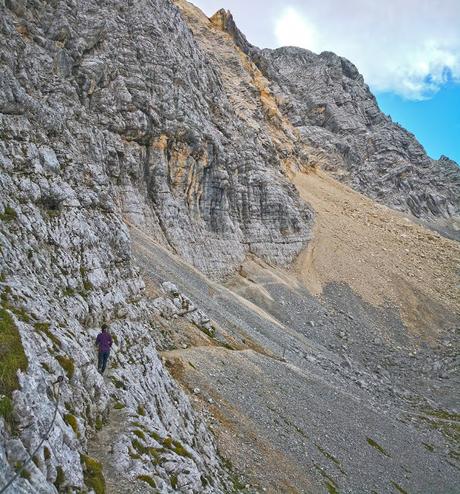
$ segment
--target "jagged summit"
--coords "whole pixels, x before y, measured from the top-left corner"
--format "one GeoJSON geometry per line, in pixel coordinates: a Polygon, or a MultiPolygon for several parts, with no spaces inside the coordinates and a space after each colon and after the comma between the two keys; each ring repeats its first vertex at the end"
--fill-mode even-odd
{"type": "Polygon", "coordinates": [[[254,48],[247,40],[244,34],[240,31],[235,22],[230,10],[220,9],[212,16],[210,18],[211,23],[215,26],[223,31],[227,32],[233,39],[235,43],[244,53],[249,54],[254,48]]]}
{"type": "Polygon", "coordinates": [[[300,133],[305,144],[315,149],[310,158],[313,163],[319,161],[338,178],[359,191],[395,209],[409,212],[418,218],[431,222],[432,226],[453,237],[458,237],[460,209],[460,167],[451,160],[429,158],[414,136],[381,112],[375,99],[355,65],[350,61],[331,52],[314,53],[306,49],[295,47],[284,47],[276,49],[259,49],[249,44],[239,30],[229,12],[222,9],[211,18],[213,23],[230,34],[238,47],[242,49],[257,66],[267,79],[269,88],[280,102],[279,109],[300,133]]]}

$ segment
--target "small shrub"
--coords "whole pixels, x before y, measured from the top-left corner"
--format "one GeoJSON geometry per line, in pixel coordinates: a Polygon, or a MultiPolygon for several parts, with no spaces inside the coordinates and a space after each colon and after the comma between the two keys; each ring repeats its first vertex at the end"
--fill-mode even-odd
{"type": "Polygon", "coordinates": [[[137,408],[137,411],[138,415],[143,416],[147,415],[146,414],[144,406],[139,404],[137,408]]]}
{"type": "Polygon", "coordinates": [[[178,478],[176,474],[175,474],[170,477],[171,486],[174,488],[172,489],[176,489],[177,488],[178,478]]]}
{"type": "Polygon", "coordinates": [[[43,454],[45,462],[51,458],[51,453],[48,447],[45,446],[43,450],[43,454]]]}
{"type": "Polygon", "coordinates": [[[95,494],[105,494],[105,480],[102,469],[102,466],[100,462],[94,458],[83,454],[81,454],[80,457],[81,463],[83,466],[84,479],[86,486],[95,491],[95,494]]]}
{"type": "Polygon", "coordinates": [[[153,488],[156,488],[156,483],[153,478],[147,475],[141,475],[137,477],[140,480],[145,482],[153,488]]]}
{"type": "Polygon", "coordinates": [[[59,363],[66,373],[68,378],[72,380],[73,374],[74,376],[75,368],[74,361],[70,358],[66,356],[62,355],[59,355],[55,357],[59,363]]]}
{"type": "Polygon", "coordinates": [[[3,213],[0,213],[0,218],[2,221],[9,222],[17,219],[17,212],[10,206],[6,206],[3,213]]]}

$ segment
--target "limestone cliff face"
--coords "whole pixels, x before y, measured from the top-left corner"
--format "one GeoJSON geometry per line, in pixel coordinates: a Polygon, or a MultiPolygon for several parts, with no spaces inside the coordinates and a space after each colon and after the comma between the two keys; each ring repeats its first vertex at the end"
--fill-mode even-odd
{"type": "MultiPolygon", "coordinates": [[[[394,206],[424,216],[450,216],[459,212],[454,199],[459,175],[451,161],[432,162],[412,137],[382,116],[353,66],[329,53],[317,56],[303,50],[260,51],[248,44],[226,13],[210,20],[186,2],[163,0],[49,2],[0,1],[0,114],[1,322],[22,345],[28,363],[12,374],[11,386],[2,385],[0,428],[0,482],[12,477],[14,466],[35,449],[52,420],[55,404],[49,385],[60,375],[65,375],[56,422],[44,445],[27,469],[29,477],[15,483],[16,493],[90,490],[92,473],[86,459],[91,437],[117,404],[123,427],[117,434],[114,475],[129,472],[128,482],[147,475],[161,492],[226,492],[229,484],[210,435],[159,360],[150,327],[159,316],[145,300],[144,286],[133,263],[127,222],[133,224],[213,278],[222,278],[234,272],[249,252],[275,265],[289,265],[310,239],[314,213],[300,198],[289,178],[291,171],[319,163],[346,174],[344,180],[394,206]],[[111,378],[103,380],[94,367],[94,338],[102,322],[108,322],[116,338],[111,378]],[[440,174],[440,164],[451,174],[440,174]]],[[[9,350],[2,339],[1,356],[9,350]]]]}
{"type": "Polygon", "coordinates": [[[324,52],[318,55],[304,49],[293,47],[260,50],[249,43],[236,26],[229,11],[220,10],[211,20],[213,24],[229,34],[238,48],[248,55],[268,81],[268,87],[277,103],[280,112],[300,134],[300,140],[309,151],[308,155],[310,164],[317,164],[333,172],[337,178],[374,199],[393,208],[410,213],[416,217],[432,221],[441,218],[458,220],[460,213],[460,167],[446,156],[436,160],[430,159],[415,137],[380,111],[375,98],[354,65],[349,61],[330,52],[324,52]]]}

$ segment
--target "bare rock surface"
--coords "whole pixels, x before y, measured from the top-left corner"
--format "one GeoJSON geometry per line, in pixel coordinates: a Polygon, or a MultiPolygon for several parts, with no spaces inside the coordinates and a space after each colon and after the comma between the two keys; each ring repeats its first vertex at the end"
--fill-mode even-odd
{"type": "MultiPolygon", "coordinates": [[[[449,260],[437,264],[443,278],[423,292],[444,317],[437,319],[430,346],[408,335],[398,307],[364,296],[349,278],[350,270],[339,270],[343,278],[318,277],[320,300],[286,269],[317,244],[311,240],[315,215],[309,199],[321,210],[317,232],[327,224],[323,201],[299,187],[298,172],[320,165],[365,194],[448,232],[455,231],[459,195],[459,167],[447,158],[431,160],[412,136],[381,114],[353,64],[330,53],[316,55],[300,49],[260,50],[250,45],[225,10],[210,18],[183,0],[88,1],[0,0],[0,394],[0,488],[41,445],[12,488],[16,493],[100,492],[104,473],[107,492],[221,493],[270,489],[263,477],[274,480],[275,491],[337,489],[349,492],[403,488],[455,492],[458,454],[452,447],[458,414],[452,401],[456,388],[455,304],[447,301],[454,285],[451,262],[456,250],[423,231],[424,246],[432,241],[449,260]],[[97,372],[94,340],[103,322],[115,337],[110,366],[104,378],[97,372]],[[270,452],[278,451],[283,464],[271,457],[272,477],[259,452],[251,450],[251,438],[270,452]],[[251,480],[248,487],[221,458],[217,447],[234,452],[233,464],[251,480]],[[64,376],[57,403],[51,388],[59,376],[64,376]],[[374,453],[377,477],[366,462],[367,453],[374,453]],[[414,440],[406,462],[396,461],[407,453],[409,438],[414,440]],[[304,416],[307,402],[311,402],[311,423],[304,416]],[[141,265],[145,284],[135,264],[141,265]]],[[[434,272],[433,259],[418,274],[412,262],[408,272],[426,282],[434,272]]],[[[350,205],[345,210],[358,221],[364,217],[350,205]]],[[[415,293],[405,270],[402,283],[409,283],[408,297],[415,293]]]]}
{"type": "Polygon", "coordinates": [[[305,49],[294,47],[283,47],[275,50],[258,48],[251,45],[237,27],[230,12],[221,10],[210,19],[212,23],[228,33],[236,44],[257,66],[268,81],[268,87],[281,113],[301,135],[300,139],[309,151],[307,155],[310,163],[332,171],[337,178],[379,202],[401,211],[409,212],[417,218],[428,220],[429,225],[447,235],[458,239],[460,208],[460,166],[446,156],[442,156],[437,160],[430,158],[413,135],[380,111],[376,100],[357,69],[350,61],[331,52],[317,54],[305,49]]]}

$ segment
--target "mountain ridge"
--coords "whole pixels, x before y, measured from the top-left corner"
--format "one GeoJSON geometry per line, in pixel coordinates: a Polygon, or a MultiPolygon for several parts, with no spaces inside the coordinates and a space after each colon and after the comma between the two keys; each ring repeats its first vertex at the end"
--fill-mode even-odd
{"type": "MultiPolygon", "coordinates": [[[[377,151],[359,167],[365,144],[359,132],[365,119],[381,119],[352,65],[331,54],[317,55],[297,49],[266,51],[251,46],[225,11],[210,19],[188,2],[163,0],[47,2],[0,2],[0,278],[1,296],[0,339],[0,488],[10,479],[39,444],[50,424],[51,432],[13,486],[19,494],[70,492],[117,492],[199,493],[374,489],[392,493],[395,484],[419,491],[424,482],[453,491],[456,481],[455,422],[455,368],[457,299],[454,289],[458,244],[415,224],[409,210],[434,227],[455,231],[457,176],[440,178],[437,164],[425,158],[418,144],[394,127],[371,139],[377,151]],[[94,338],[105,322],[115,338],[108,373],[103,377],[97,372],[94,338]],[[336,182],[327,172],[370,197],[384,193],[384,202],[404,212],[395,212],[336,182]],[[22,346],[27,363],[3,357],[22,346]],[[58,404],[50,386],[63,375],[58,404]],[[364,452],[370,453],[380,470],[376,478],[364,452]],[[361,471],[353,464],[351,447],[360,452],[361,471]],[[272,454],[268,468],[255,444],[272,454]],[[396,461],[407,452],[410,437],[414,441],[405,463],[396,461]],[[417,174],[411,155],[425,163],[417,174]],[[326,192],[324,201],[313,193],[315,187],[326,192]],[[346,413],[333,405],[337,393],[346,413]],[[391,168],[395,156],[402,158],[401,167],[391,168]],[[329,267],[309,283],[324,262],[329,267]],[[308,402],[314,421],[305,420],[308,402]],[[373,166],[382,158],[381,177],[373,166]],[[393,242],[395,255],[382,252],[393,242]],[[349,92],[340,90],[342,81],[349,83],[349,92]],[[367,293],[361,281],[373,281],[367,293]],[[285,468],[277,467],[277,451],[285,468]],[[304,64],[292,65],[298,55],[304,64]]],[[[450,171],[451,161],[439,160],[450,171]]]]}

